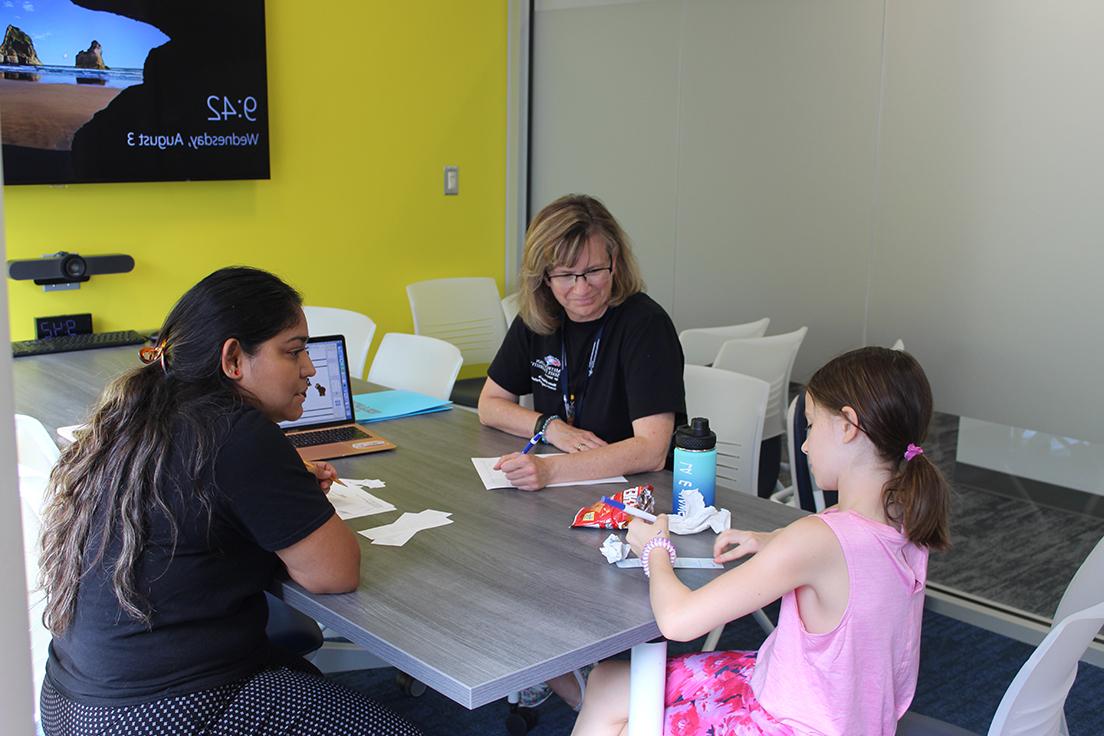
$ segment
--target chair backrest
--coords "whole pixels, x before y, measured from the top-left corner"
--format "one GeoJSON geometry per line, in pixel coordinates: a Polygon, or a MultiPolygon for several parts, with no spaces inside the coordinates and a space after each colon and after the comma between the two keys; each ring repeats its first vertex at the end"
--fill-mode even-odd
{"type": "Polygon", "coordinates": [[[38,541],[43,503],[50,474],[60,455],[58,448],[41,422],[30,416],[15,414],[20,496],[23,528],[24,556],[27,590],[28,624],[31,642],[34,685],[34,708],[36,722],[39,714],[39,694],[44,674],[51,634],[41,622],[45,606],[45,595],[36,591],[39,557],[38,541]]]}
{"type": "Polygon", "coordinates": [[[763,439],[769,439],[784,433],[783,415],[788,405],[788,386],[793,365],[800,346],[808,330],[804,327],[794,332],[764,337],[727,340],[716,355],[713,367],[745,374],[767,381],[770,385],[770,395],[767,407],[763,435],[763,439]]]}
{"type": "Polygon", "coordinates": [[[307,320],[309,334],[313,336],[334,335],[344,335],[348,354],[350,376],[360,379],[364,379],[364,373],[370,346],[377,326],[372,319],[358,312],[339,308],[312,306],[304,306],[303,310],[307,320]]]}
{"type": "Polygon", "coordinates": [[[386,333],[383,338],[374,358],[368,376],[369,382],[395,389],[412,391],[442,399],[449,399],[463,360],[459,348],[447,342],[427,336],[398,333],[386,333]]]}
{"type": "Polygon", "coordinates": [[[507,333],[503,310],[496,283],[490,278],[450,278],[417,282],[406,286],[416,334],[434,337],[451,343],[460,349],[465,361],[470,364],[486,364],[492,361],[507,333]]]}
{"type": "Polygon", "coordinates": [[[717,483],[751,495],[757,494],[760,450],[763,424],[770,388],[767,382],[753,377],[709,367],[686,365],[684,371],[687,417],[708,417],[711,429],[717,434],[717,483]]]}
{"type": "Polygon", "coordinates": [[[715,361],[717,354],[724,342],[731,339],[761,337],[765,334],[770,322],[768,317],[752,322],[726,326],[702,328],[690,328],[679,333],[679,339],[683,349],[685,364],[710,365],[715,361]]]}
{"type": "Polygon", "coordinates": [[[518,313],[518,294],[515,292],[505,297],[501,300],[501,304],[504,315],[507,331],[513,322],[518,313]]]}
{"type": "Polygon", "coordinates": [[[1065,700],[1076,677],[1079,661],[1104,622],[1104,602],[1073,613],[1055,625],[1016,675],[999,704],[988,732],[989,736],[1054,736],[1060,734],[1065,700]]]}
{"type": "Polygon", "coordinates": [[[786,432],[790,471],[795,494],[800,508],[815,513],[825,509],[824,493],[817,483],[810,470],[807,457],[801,450],[807,435],[808,426],[805,415],[805,394],[802,390],[789,404],[786,422],[786,432]]]}
{"type": "Polygon", "coordinates": [[[1057,623],[1076,611],[1104,602],[1104,541],[1103,537],[1088,555],[1070,581],[1057,607],[1053,622],[1057,623]]]}

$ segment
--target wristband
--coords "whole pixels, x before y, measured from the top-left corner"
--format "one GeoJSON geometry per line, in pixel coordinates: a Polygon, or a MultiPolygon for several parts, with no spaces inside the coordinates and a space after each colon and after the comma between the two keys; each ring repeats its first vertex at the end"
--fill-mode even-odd
{"type": "Polygon", "coordinates": [[[541,436],[541,444],[548,444],[547,437],[547,426],[554,420],[561,418],[555,414],[543,414],[538,420],[534,434],[535,435],[539,432],[541,436]]]}
{"type": "Polygon", "coordinates": [[[532,435],[535,436],[543,431],[546,425],[546,422],[551,415],[552,414],[540,414],[537,419],[533,430],[532,435]]]}
{"type": "Polygon", "coordinates": [[[675,564],[677,557],[675,547],[668,537],[660,535],[656,535],[645,544],[641,551],[640,558],[645,576],[650,578],[649,560],[650,554],[656,547],[661,547],[667,550],[672,566],[675,564]]]}

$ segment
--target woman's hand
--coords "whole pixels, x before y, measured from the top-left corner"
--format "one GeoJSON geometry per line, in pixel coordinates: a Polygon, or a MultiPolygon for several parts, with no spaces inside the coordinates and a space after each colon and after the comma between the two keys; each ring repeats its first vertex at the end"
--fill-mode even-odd
{"type": "Polygon", "coordinates": [[[628,528],[628,532],[626,540],[635,554],[639,556],[644,545],[655,536],[662,536],[669,537],[668,516],[664,514],[658,516],[654,524],[635,517],[631,518],[628,528]]]}
{"type": "Polygon", "coordinates": [[[722,563],[738,559],[758,552],[765,546],[773,534],[730,529],[722,532],[718,535],[714,545],[714,562],[722,563]]]}
{"type": "Polygon", "coordinates": [[[548,461],[535,454],[512,453],[501,457],[493,469],[502,470],[513,486],[521,490],[530,491],[540,490],[549,483],[549,474],[548,461]]]}
{"type": "Polygon", "coordinates": [[[338,479],[338,474],[334,466],[329,463],[321,461],[315,461],[307,464],[308,470],[313,473],[318,480],[320,488],[324,493],[328,493],[334,481],[338,479]]]}
{"type": "Polygon", "coordinates": [[[577,428],[560,419],[556,419],[549,423],[545,431],[545,438],[546,442],[567,453],[575,453],[606,446],[608,443],[589,431],[577,428]]]}

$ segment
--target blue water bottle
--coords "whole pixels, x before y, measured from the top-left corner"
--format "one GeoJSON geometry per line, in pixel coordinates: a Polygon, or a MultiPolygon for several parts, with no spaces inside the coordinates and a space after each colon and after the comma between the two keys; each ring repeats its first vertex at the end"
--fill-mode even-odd
{"type": "Polygon", "coordinates": [[[673,462],[673,493],[672,514],[683,514],[686,507],[683,495],[686,491],[696,490],[700,492],[707,507],[715,504],[716,455],[716,434],[709,429],[709,423],[707,418],[696,417],[691,420],[691,424],[680,427],[676,432],[673,462]]]}

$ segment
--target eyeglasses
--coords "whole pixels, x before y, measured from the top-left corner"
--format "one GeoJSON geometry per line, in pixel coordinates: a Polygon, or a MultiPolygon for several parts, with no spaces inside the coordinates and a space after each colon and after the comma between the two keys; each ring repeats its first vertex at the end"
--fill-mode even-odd
{"type": "Polygon", "coordinates": [[[582,278],[587,285],[599,285],[604,283],[612,273],[612,265],[610,266],[589,269],[581,273],[549,274],[547,276],[549,283],[560,288],[571,288],[576,284],[578,279],[582,278]]]}

